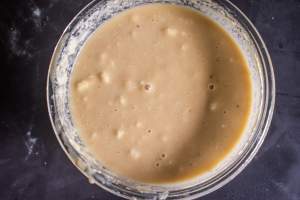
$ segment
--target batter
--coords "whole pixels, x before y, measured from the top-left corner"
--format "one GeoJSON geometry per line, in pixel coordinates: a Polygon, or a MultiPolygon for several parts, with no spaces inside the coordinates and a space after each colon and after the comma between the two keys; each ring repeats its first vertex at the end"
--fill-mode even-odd
{"type": "Polygon", "coordinates": [[[184,181],[196,177],[213,168],[232,150],[242,134],[247,122],[251,105],[251,84],[247,65],[240,50],[231,37],[218,25],[208,18],[190,9],[174,5],[158,4],[152,4],[128,10],[114,17],[96,30],[91,37],[87,40],[78,57],[71,77],[70,88],[70,104],[73,120],[84,143],[97,160],[113,172],[124,177],[147,183],[172,183],[184,181]]]}

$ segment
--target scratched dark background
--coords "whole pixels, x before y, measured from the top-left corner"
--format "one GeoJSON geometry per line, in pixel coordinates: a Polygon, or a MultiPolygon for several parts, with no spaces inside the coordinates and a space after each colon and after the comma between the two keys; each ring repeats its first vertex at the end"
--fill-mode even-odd
{"type": "MultiPolygon", "coordinates": [[[[0,200],[47,200],[76,199],[83,200],[92,199],[115,200],[119,199],[106,192],[94,185],[90,185],[86,179],[70,162],[60,147],[53,133],[47,113],[45,88],[47,71],[52,51],[58,39],[64,28],[72,18],[89,0],[0,0],[0,121],[0,200]]],[[[275,68],[277,87],[276,109],[270,131],[263,146],[253,161],[238,177],[221,189],[203,198],[205,200],[300,200],[300,0],[234,0],[235,4],[251,19],[263,37],[269,49],[275,68]]]]}

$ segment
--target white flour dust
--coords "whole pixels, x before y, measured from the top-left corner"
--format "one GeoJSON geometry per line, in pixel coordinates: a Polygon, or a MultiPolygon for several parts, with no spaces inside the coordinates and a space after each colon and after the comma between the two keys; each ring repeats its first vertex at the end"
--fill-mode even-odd
{"type": "Polygon", "coordinates": [[[42,16],[41,15],[41,11],[37,6],[34,10],[33,8],[33,16],[38,17],[42,16]]]}
{"type": "Polygon", "coordinates": [[[20,44],[20,40],[19,42],[21,34],[17,29],[12,29],[14,30],[11,30],[9,37],[9,42],[11,51],[17,56],[23,56],[27,55],[27,53],[26,49],[22,46],[20,44]]]}
{"type": "MultiPolygon", "coordinates": [[[[33,57],[33,38],[26,38],[24,37],[28,37],[23,35],[24,32],[23,27],[10,27],[10,32],[8,36],[10,49],[12,53],[13,54],[17,56],[31,58],[33,57]]],[[[32,29],[31,28],[32,33],[38,32],[42,32],[43,20],[48,19],[47,16],[44,16],[42,9],[37,6],[37,5],[33,4],[29,4],[29,8],[28,8],[30,12],[28,15],[24,15],[22,19],[22,20],[27,23],[24,23],[29,25],[32,29]]]]}
{"type": "MultiPolygon", "coordinates": [[[[25,145],[27,150],[27,154],[25,158],[25,160],[28,160],[33,153],[34,148],[38,140],[38,139],[32,136],[31,129],[33,128],[30,128],[27,132],[25,138],[25,145]]],[[[36,152],[37,154],[35,155],[38,155],[38,152],[36,152]]]]}
{"type": "Polygon", "coordinates": [[[41,31],[42,25],[42,10],[38,7],[35,5],[34,4],[31,8],[31,12],[32,16],[28,18],[31,19],[34,24],[35,28],[39,31],[41,31]]]}

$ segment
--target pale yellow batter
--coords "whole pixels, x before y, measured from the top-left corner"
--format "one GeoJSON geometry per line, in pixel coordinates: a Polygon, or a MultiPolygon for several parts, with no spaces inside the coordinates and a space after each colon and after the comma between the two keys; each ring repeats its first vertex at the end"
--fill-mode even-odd
{"type": "Polygon", "coordinates": [[[138,181],[150,183],[173,183],[189,179],[199,175],[211,169],[227,155],[238,141],[246,125],[251,105],[251,85],[247,65],[240,50],[233,40],[224,30],[211,20],[189,9],[173,5],[153,4],[128,10],[114,17],[96,30],[94,34],[89,38],[78,56],[71,79],[70,88],[71,111],[74,122],[85,144],[94,156],[105,166],[115,173],[138,181]]]}

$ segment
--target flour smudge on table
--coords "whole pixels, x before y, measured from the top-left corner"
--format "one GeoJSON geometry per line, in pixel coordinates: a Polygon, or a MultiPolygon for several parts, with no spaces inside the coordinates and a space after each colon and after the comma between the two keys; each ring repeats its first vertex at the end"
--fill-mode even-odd
{"type": "MultiPolygon", "coordinates": [[[[32,128],[31,128],[26,132],[25,141],[25,145],[27,150],[27,154],[25,158],[25,160],[28,160],[31,156],[32,155],[36,144],[37,144],[38,138],[32,136],[32,128]]],[[[37,150],[35,154],[37,155],[39,154],[37,150]]]]}

